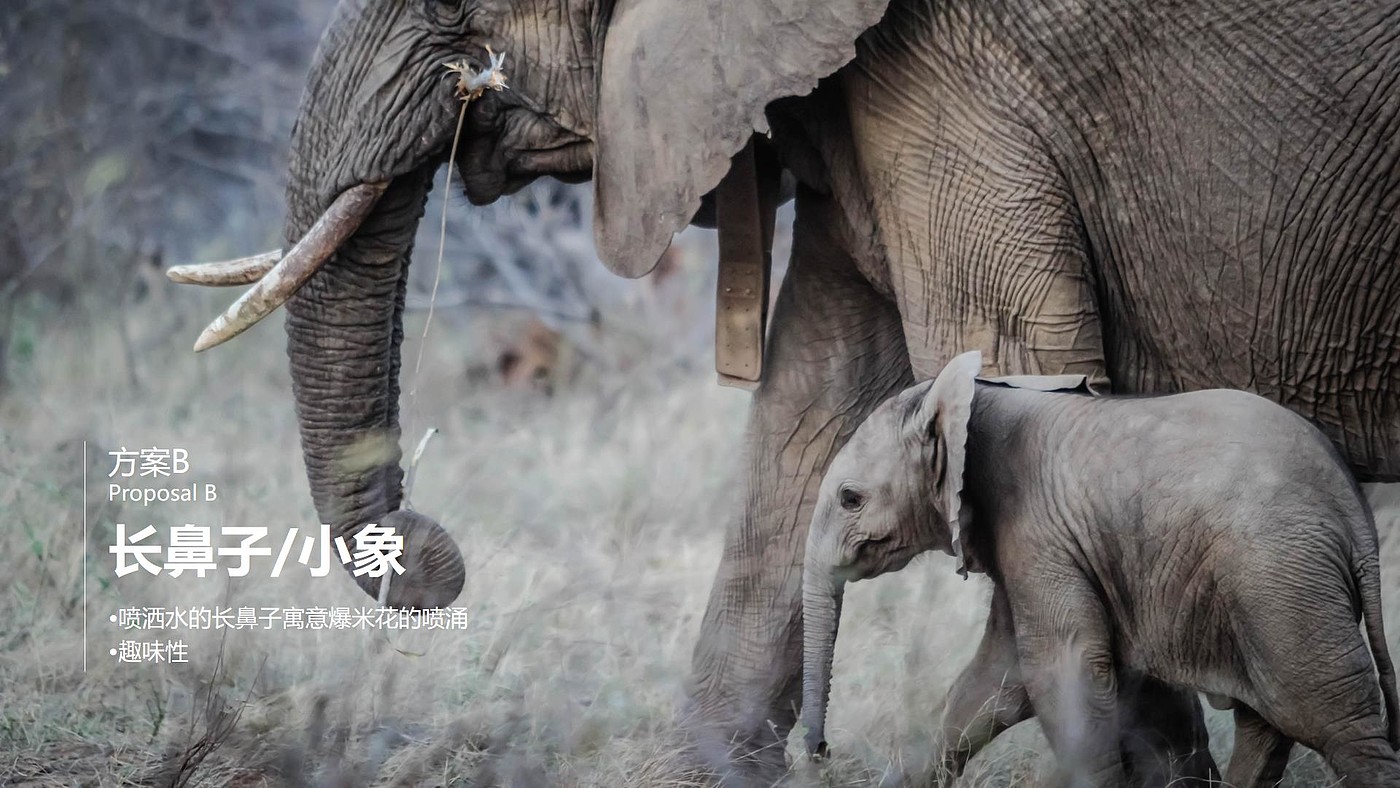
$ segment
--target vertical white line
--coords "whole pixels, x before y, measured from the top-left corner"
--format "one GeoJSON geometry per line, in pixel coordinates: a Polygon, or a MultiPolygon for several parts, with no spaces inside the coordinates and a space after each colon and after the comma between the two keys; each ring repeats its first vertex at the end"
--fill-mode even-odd
{"type": "Polygon", "coordinates": [[[84,439],[83,446],[83,491],[82,495],[83,509],[83,540],[82,544],[83,566],[83,673],[88,671],[88,602],[87,598],[88,584],[88,503],[87,499],[88,489],[88,442],[84,439]]]}

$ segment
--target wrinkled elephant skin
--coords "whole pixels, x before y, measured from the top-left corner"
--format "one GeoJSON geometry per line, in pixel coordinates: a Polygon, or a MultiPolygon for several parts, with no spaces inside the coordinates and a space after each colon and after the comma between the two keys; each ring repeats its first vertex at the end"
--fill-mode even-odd
{"type": "Polygon", "coordinates": [[[1115,788],[1128,782],[1120,743],[1137,720],[1126,719],[1117,702],[1125,680],[1143,675],[1208,694],[1235,710],[1237,733],[1225,784],[1249,788],[1277,785],[1295,740],[1319,752],[1347,784],[1400,786],[1400,714],[1395,671],[1382,625],[1379,542],[1368,504],[1324,435],[1297,414],[1254,394],[1213,389],[1162,397],[1098,398],[1082,392],[1050,392],[976,380],[983,359],[974,351],[957,356],[934,380],[912,387],[877,408],[834,459],[821,484],[804,558],[804,719],[809,753],[825,752],[825,722],[841,603],[846,584],[898,570],[926,549],[951,553],[965,570],[986,571],[995,583],[991,613],[978,654],[953,684],[941,726],[943,739],[935,780],[957,777],[967,759],[1012,724],[1035,714],[1072,785],[1115,788]]]}
{"type": "MultiPolygon", "coordinates": [[[[459,109],[442,64],[465,57],[480,70],[488,47],[504,56],[508,87],[471,103],[454,163],[470,200],[484,204],[542,175],[595,181],[595,237],[604,263],[627,277],[648,272],[756,128],[765,131],[798,184],[795,249],[772,321],[764,382],[753,398],[744,512],[732,525],[694,658],[689,707],[700,752],[737,780],[774,774],[800,702],[802,551],[816,491],[828,460],[879,401],[967,348],[983,351],[989,374],[1082,374],[1118,392],[1167,392],[1216,386],[1250,388],[1316,421],[1365,479],[1400,479],[1400,267],[1396,261],[1400,181],[1400,44],[1382,4],[1236,0],[1186,5],[887,1],[721,3],[702,0],[343,0],[314,60],[292,142],[286,238],[299,240],[338,196],[360,184],[388,184],[371,213],[287,304],[288,353],[310,487],[319,515],[342,535],[401,508],[398,394],[406,268],[433,171],[446,161],[459,109]]],[[[454,549],[431,535],[443,555],[390,604],[441,603],[455,595],[454,549]]]]}

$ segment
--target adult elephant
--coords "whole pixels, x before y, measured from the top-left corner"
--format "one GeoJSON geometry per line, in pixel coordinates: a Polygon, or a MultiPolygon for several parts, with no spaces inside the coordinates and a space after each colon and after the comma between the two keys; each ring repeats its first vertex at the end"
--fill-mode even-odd
{"type": "MultiPolygon", "coordinates": [[[[309,480],[319,514],[340,533],[382,518],[401,504],[397,406],[405,270],[432,173],[446,160],[459,106],[441,64],[466,54],[484,62],[484,46],[506,54],[510,86],[470,105],[456,163],[470,200],[484,204],[540,175],[595,180],[595,235],[600,256],[617,274],[645,275],[755,131],[771,128],[771,147],[798,182],[794,254],[772,319],[764,380],[753,400],[744,513],[731,527],[694,660],[690,696],[712,760],[778,768],[800,694],[802,547],[812,502],[826,463],[866,412],[913,378],[929,377],[958,350],[981,349],[990,373],[1082,373],[1117,392],[1161,392],[1220,386],[1255,389],[1316,421],[1365,480],[1400,478],[1400,221],[1400,48],[1396,2],[1254,1],[1090,4],[1069,0],[753,0],[344,0],[317,54],[292,142],[287,238],[303,240],[238,319],[260,316],[288,296],[288,346],[309,480]]],[[[459,563],[445,559],[420,566],[418,579],[390,590],[391,604],[445,604],[460,588],[459,563]]],[[[1139,706],[1170,721],[1199,717],[1193,698],[1139,706]]],[[[417,534],[440,541],[443,534],[423,517],[417,534]]]]}

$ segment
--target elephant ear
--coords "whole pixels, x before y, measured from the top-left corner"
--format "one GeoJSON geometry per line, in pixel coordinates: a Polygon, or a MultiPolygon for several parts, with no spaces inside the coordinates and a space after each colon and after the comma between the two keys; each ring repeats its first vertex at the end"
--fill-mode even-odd
{"type": "Polygon", "coordinates": [[[953,554],[958,560],[958,573],[966,577],[968,563],[961,540],[961,498],[969,423],[977,378],[982,368],[981,351],[970,351],[956,357],[942,370],[924,395],[908,424],[909,429],[917,430],[919,439],[933,444],[934,460],[935,490],[948,530],[953,554]]]}
{"type": "Polygon", "coordinates": [[[595,240],[599,256],[615,274],[636,278],[652,270],[672,238],[697,212],[702,196],[716,187],[728,169],[730,160],[756,131],[767,133],[765,106],[775,99],[808,93],[816,83],[855,57],[855,38],[881,18],[888,0],[743,0],[618,0],[613,10],[603,47],[594,142],[595,240]]]}

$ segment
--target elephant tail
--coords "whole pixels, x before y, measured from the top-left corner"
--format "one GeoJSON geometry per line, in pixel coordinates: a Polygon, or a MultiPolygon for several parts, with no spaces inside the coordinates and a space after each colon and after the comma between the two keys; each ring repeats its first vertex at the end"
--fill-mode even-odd
{"type": "Polygon", "coordinates": [[[1353,566],[1362,608],[1364,623],[1384,700],[1388,726],[1388,738],[1393,748],[1400,751],[1400,700],[1397,696],[1396,677],[1394,665],[1390,655],[1382,624],[1381,589],[1378,554],[1374,549],[1359,555],[1354,554],[1353,566]]]}

